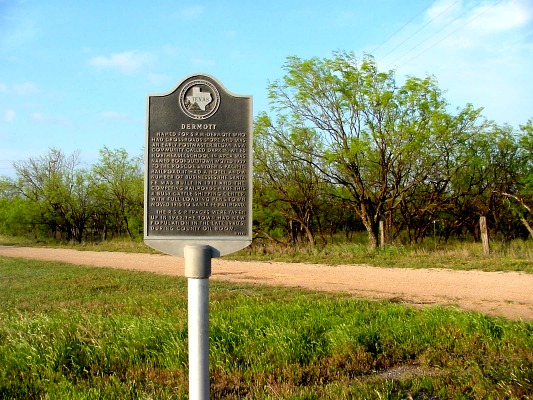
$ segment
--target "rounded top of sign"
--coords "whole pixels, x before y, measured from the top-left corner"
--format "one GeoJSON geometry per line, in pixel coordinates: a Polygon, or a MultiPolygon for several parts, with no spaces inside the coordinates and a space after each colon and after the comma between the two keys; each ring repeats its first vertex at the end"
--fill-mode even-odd
{"type": "Polygon", "coordinates": [[[216,113],[220,104],[220,95],[218,90],[214,84],[207,80],[200,77],[193,77],[184,85],[179,94],[179,106],[184,113],[191,118],[199,120],[207,119],[216,113]]]}

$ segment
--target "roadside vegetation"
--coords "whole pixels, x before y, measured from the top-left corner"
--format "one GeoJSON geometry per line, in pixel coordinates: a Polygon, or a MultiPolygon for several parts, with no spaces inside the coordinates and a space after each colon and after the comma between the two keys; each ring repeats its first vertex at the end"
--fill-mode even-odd
{"type": "MultiPolygon", "coordinates": [[[[419,268],[445,268],[533,272],[533,118],[518,127],[497,124],[483,117],[481,109],[469,104],[452,111],[434,76],[397,78],[394,71],[380,71],[371,55],[358,59],[351,53],[335,52],[330,59],[289,57],[283,68],[284,76],[268,85],[271,110],[258,113],[254,122],[253,245],[229,257],[236,259],[419,268]],[[488,226],[490,253],[481,244],[485,220],[488,226]]],[[[529,399],[533,390],[533,324],[440,307],[415,308],[389,301],[363,301],[344,295],[314,293],[293,289],[211,283],[211,392],[214,399],[529,399]]],[[[187,399],[187,308],[186,281],[182,278],[0,257],[0,399],[187,399]]],[[[52,146],[44,155],[16,162],[14,177],[0,177],[0,245],[49,246],[102,251],[155,252],[143,244],[143,157],[104,147],[94,165],[83,167],[80,151],[68,154],[52,146]]]]}
{"type": "MultiPolygon", "coordinates": [[[[433,76],[397,78],[394,70],[381,71],[370,54],[357,59],[354,54],[340,51],[327,58],[287,58],[281,78],[269,84],[270,111],[257,113],[254,123],[253,180],[253,235],[266,251],[275,248],[274,244],[286,249],[316,248],[318,252],[330,245],[337,246],[340,236],[345,238],[344,248],[353,248],[361,232],[366,235],[365,246],[372,251],[383,245],[392,245],[399,249],[459,242],[479,243],[483,235],[481,220],[486,221],[491,242],[506,244],[533,236],[533,118],[518,126],[499,125],[483,116],[482,109],[469,104],[452,110],[433,76]]],[[[138,241],[143,236],[143,158],[120,149],[102,148],[97,162],[84,167],[81,152],[66,153],[52,146],[45,154],[14,163],[15,177],[0,177],[0,234],[29,237],[36,241],[99,242],[125,238],[138,241]]]]}
{"type": "MultiPolygon", "coordinates": [[[[210,282],[210,340],[211,398],[219,399],[527,399],[533,392],[533,325],[449,308],[431,307],[416,308],[387,301],[364,301],[341,295],[315,293],[292,289],[210,282]]],[[[187,299],[185,278],[0,257],[0,399],[112,399],[187,399],[187,299]]]]}
{"type": "MultiPolygon", "coordinates": [[[[520,271],[533,274],[533,241],[519,239],[506,243],[491,242],[491,253],[488,257],[484,255],[481,243],[473,243],[469,241],[450,241],[446,243],[434,243],[428,240],[425,244],[401,245],[390,245],[374,250],[368,250],[365,233],[360,233],[353,236],[351,242],[341,238],[324,246],[312,246],[306,245],[288,246],[256,239],[251,246],[236,253],[225,256],[224,258],[243,261],[284,262],[297,262],[315,264],[338,265],[365,264],[377,267],[412,268],[440,268],[462,270],[501,271],[520,271]]],[[[99,242],[64,242],[53,240],[36,241],[27,238],[0,235],[0,245],[39,247],[54,247],[74,249],[82,251],[115,251],[145,253],[159,253],[146,245],[140,240],[116,239],[99,242]]]]}

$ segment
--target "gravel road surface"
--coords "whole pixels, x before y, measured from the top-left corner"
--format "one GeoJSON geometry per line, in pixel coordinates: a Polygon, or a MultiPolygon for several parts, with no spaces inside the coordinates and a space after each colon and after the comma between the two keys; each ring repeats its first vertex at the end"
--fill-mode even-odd
{"type": "MultiPolygon", "coordinates": [[[[232,261],[218,258],[212,260],[212,279],[233,282],[244,282],[265,285],[296,287],[310,290],[349,293],[358,298],[375,299],[389,299],[419,306],[435,304],[454,305],[466,310],[480,311],[486,314],[527,321],[533,321],[533,274],[514,272],[497,272],[463,271],[440,269],[412,269],[371,267],[367,265],[350,265],[334,266],[294,263],[232,261]]],[[[171,275],[184,276],[184,259],[166,255],[81,251],[67,249],[31,248],[8,246],[0,246],[0,256],[57,261],[81,265],[136,270],[171,275]]]]}

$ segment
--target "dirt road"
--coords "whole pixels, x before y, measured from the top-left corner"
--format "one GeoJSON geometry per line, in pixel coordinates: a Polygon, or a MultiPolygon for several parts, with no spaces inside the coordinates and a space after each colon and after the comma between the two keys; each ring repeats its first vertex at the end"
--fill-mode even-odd
{"type": "MultiPolygon", "coordinates": [[[[371,267],[366,265],[353,265],[335,266],[283,263],[247,262],[212,259],[212,279],[216,280],[296,287],[320,291],[335,291],[348,293],[360,298],[383,299],[392,299],[416,305],[436,304],[455,305],[463,309],[479,311],[487,314],[522,320],[533,321],[533,273],[461,271],[439,269],[408,269],[371,267]]],[[[171,256],[159,255],[105,252],[96,252],[59,249],[0,246],[0,256],[59,261],[73,264],[136,270],[152,272],[162,274],[183,276],[184,271],[183,259],[171,256]]]]}

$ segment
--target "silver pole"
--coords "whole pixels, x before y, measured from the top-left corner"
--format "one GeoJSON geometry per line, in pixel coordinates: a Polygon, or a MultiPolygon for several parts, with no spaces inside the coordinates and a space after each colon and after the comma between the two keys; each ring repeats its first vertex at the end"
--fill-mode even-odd
{"type": "Polygon", "coordinates": [[[209,400],[210,393],[209,382],[209,278],[211,274],[211,264],[212,252],[210,246],[198,245],[189,245],[184,247],[185,267],[185,275],[188,279],[188,335],[189,357],[189,400],[209,400]]]}

